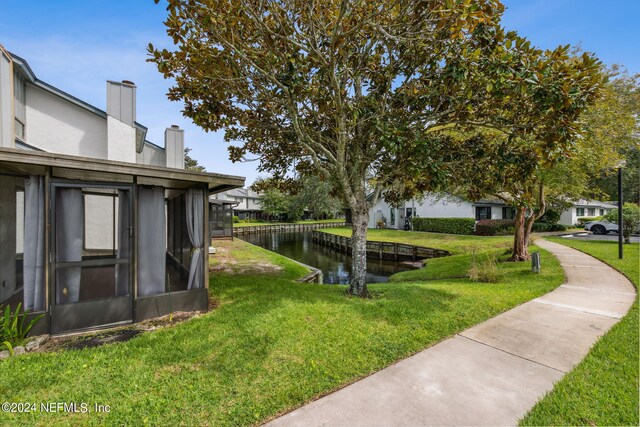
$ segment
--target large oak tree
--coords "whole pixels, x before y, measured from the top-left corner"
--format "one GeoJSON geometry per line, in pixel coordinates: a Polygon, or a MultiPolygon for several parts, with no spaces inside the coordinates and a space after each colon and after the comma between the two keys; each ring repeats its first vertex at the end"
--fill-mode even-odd
{"type": "Polygon", "coordinates": [[[453,128],[492,128],[511,136],[508,142],[518,145],[524,136],[533,136],[552,152],[570,141],[574,132],[573,121],[598,84],[589,75],[596,61],[587,54],[575,61],[566,61],[566,48],[542,52],[514,33],[504,31],[498,23],[504,8],[498,0],[226,0],[169,0],[166,26],[176,50],[149,48],[151,59],[165,77],[176,80],[169,93],[170,99],[184,101],[184,114],[204,129],[212,131],[223,129],[230,146],[230,159],[240,161],[249,153],[260,156],[259,170],[269,172],[277,179],[285,177],[292,168],[331,182],[353,214],[353,262],[349,294],[366,296],[366,239],[369,208],[384,188],[394,189],[388,192],[402,198],[440,186],[449,179],[444,161],[451,153],[445,134],[453,128]]]}

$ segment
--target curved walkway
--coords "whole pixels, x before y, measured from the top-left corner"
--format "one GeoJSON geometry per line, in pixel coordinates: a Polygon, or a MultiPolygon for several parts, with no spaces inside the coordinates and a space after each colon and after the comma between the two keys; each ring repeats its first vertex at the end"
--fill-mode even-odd
{"type": "Polygon", "coordinates": [[[514,425],[562,376],[573,368],[588,352],[591,346],[621,318],[625,315],[635,300],[635,288],[625,277],[612,268],[590,256],[568,247],[539,239],[536,244],[554,254],[559,260],[566,273],[566,282],[552,292],[526,303],[450,338],[359,381],[270,422],[267,426],[372,426],[441,425],[514,425]]]}

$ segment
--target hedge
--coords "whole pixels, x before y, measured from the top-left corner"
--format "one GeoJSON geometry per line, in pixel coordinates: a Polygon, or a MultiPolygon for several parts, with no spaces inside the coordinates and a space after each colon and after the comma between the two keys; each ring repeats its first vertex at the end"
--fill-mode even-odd
{"type": "Polygon", "coordinates": [[[486,219],[488,220],[481,220],[476,223],[475,230],[475,235],[485,236],[506,235],[510,235],[514,234],[514,220],[492,220],[486,219]]]}
{"type": "Polygon", "coordinates": [[[545,232],[562,231],[566,231],[567,227],[561,224],[559,224],[539,222],[540,223],[534,223],[532,229],[533,232],[545,232]]]}
{"type": "MultiPolygon", "coordinates": [[[[514,220],[481,220],[477,222],[475,229],[475,234],[483,236],[492,236],[513,235],[515,230],[514,225],[514,220]]],[[[532,227],[532,232],[542,232],[561,231],[565,231],[566,227],[561,224],[557,224],[538,222],[540,223],[534,223],[532,227]]]]}
{"type": "Polygon", "coordinates": [[[474,232],[475,219],[471,218],[413,218],[412,221],[414,231],[433,232],[438,233],[457,234],[472,235],[474,232]]]}

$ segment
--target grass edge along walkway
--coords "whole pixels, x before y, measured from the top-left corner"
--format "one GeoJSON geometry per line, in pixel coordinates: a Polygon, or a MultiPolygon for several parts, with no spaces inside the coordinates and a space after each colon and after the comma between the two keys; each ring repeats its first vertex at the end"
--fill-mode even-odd
{"type": "MultiPolygon", "coordinates": [[[[561,270],[548,268],[535,284],[522,286],[530,276],[528,264],[502,263],[515,271],[507,271],[501,282],[493,284],[473,283],[466,279],[370,285],[377,298],[363,300],[344,296],[344,286],[301,284],[294,281],[307,270],[279,255],[257,247],[248,248],[238,239],[228,244],[237,245],[244,263],[235,264],[232,273],[214,272],[210,278],[210,295],[220,303],[215,310],[171,328],[146,333],[127,342],[90,349],[49,354],[32,354],[0,362],[0,397],[17,402],[85,402],[111,405],[110,413],[40,413],[22,414],[0,413],[0,424],[80,425],[167,424],[256,425],[333,391],[433,345],[469,327],[552,290],[562,282],[561,270]],[[246,266],[263,262],[274,263],[280,270],[253,272],[246,266]]],[[[550,255],[542,254],[546,266],[558,265],[550,255]]]]}
{"type": "Polygon", "coordinates": [[[627,312],[635,299],[632,285],[620,274],[587,255],[561,245],[540,240],[539,245],[557,256],[567,273],[566,286],[463,331],[458,335],[335,393],[311,403],[277,420],[268,426],[302,426],[310,424],[347,425],[410,425],[513,425],[548,390],[587,355],[589,348],[627,312]],[[608,293],[611,299],[596,301],[591,297],[608,293]],[[575,264],[581,265],[589,274],[579,274],[575,264]],[[598,310],[605,310],[612,316],[595,314],[598,310]]]}
{"type": "Polygon", "coordinates": [[[639,364],[639,351],[640,343],[638,289],[640,281],[639,261],[640,257],[638,244],[625,245],[625,260],[618,260],[617,242],[601,241],[580,241],[563,238],[548,238],[548,240],[574,248],[597,258],[624,274],[636,286],[636,301],[629,311],[616,325],[597,341],[586,357],[531,409],[518,424],[524,426],[559,425],[598,425],[635,426],[639,425],[639,364]]]}

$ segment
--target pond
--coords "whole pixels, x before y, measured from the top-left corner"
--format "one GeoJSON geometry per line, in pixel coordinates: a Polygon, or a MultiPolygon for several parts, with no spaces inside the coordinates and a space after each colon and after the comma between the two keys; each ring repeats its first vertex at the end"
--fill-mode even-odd
{"type": "MultiPolygon", "coordinates": [[[[323,272],[323,281],[327,284],[349,284],[351,265],[351,256],[320,244],[312,241],[312,230],[306,231],[280,231],[244,234],[241,239],[258,246],[319,269],[323,272]]],[[[416,268],[400,262],[372,259],[367,260],[367,283],[374,283],[387,282],[389,277],[395,273],[416,268]]]]}

